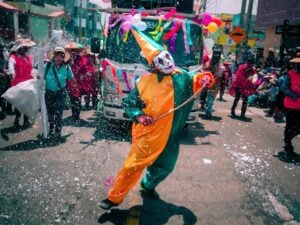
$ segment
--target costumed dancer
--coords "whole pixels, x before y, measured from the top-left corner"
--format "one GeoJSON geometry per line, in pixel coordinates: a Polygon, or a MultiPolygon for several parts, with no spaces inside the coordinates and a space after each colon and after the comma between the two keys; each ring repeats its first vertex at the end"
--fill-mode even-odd
{"type": "Polygon", "coordinates": [[[255,87],[253,83],[252,82],[253,75],[254,75],[256,71],[254,65],[255,60],[253,55],[250,55],[247,59],[246,63],[240,65],[233,79],[229,92],[230,95],[235,96],[232,107],[231,108],[231,116],[232,118],[236,118],[235,110],[238,104],[238,102],[242,97],[242,103],[241,114],[240,118],[244,120],[248,120],[250,119],[245,116],[247,108],[248,96],[252,95],[255,91],[255,87]]]}
{"type": "Polygon", "coordinates": [[[141,191],[150,197],[155,198],[159,198],[158,194],[155,190],[156,186],[168,176],[173,170],[178,157],[179,149],[179,135],[184,126],[192,107],[193,101],[185,105],[178,110],[161,117],[160,116],[180,105],[192,96],[199,90],[202,90],[202,84],[209,82],[208,87],[212,86],[214,82],[213,75],[209,72],[199,73],[192,76],[184,70],[175,67],[171,54],[158,44],[139,31],[132,29],[132,32],[148,62],[153,68],[152,72],[139,78],[136,82],[136,86],[131,92],[123,101],[123,105],[127,114],[134,122],[132,130],[132,146],[127,158],[123,166],[116,177],[113,185],[108,194],[108,197],[100,202],[100,207],[107,210],[122,203],[126,195],[136,184],[139,180],[144,169],[147,168],[146,174],[141,183],[141,191]]]}
{"type": "Polygon", "coordinates": [[[300,53],[297,53],[296,57],[289,61],[293,65],[293,69],[288,71],[287,76],[285,76],[283,81],[281,85],[281,89],[284,93],[286,95],[284,101],[284,106],[286,110],[286,124],[284,132],[284,144],[285,142],[284,150],[289,154],[294,154],[294,148],[292,144],[292,139],[300,134],[300,53]]]}
{"type": "Polygon", "coordinates": [[[81,95],[85,95],[85,104],[86,108],[89,108],[90,102],[90,97],[92,100],[92,105],[94,109],[97,105],[97,100],[99,89],[99,78],[98,76],[96,67],[97,63],[95,55],[91,52],[90,48],[86,48],[83,57],[83,65],[80,69],[80,80],[78,81],[80,89],[81,89],[81,95]]]}
{"type": "Polygon", "coordinates": [[[218,71],[217,80],[219,95],[219,101],[224,101],[223,97],[225,92],[226,86],[229,80],[231,80],[232,76],[232,72],[230,67],[232,63],[228,60],[224,60],[224,62],[220,66],[218,71]]]}
{"type": "Polygon", "coordinates": [[[69,94],[70,102],[71,106],[72,118],[75,122],[79,122],[80,120],[81,104],[81,96],[82,96],[79,83],[81,75],[80,74],[80,70],[83,65],[82,58],[81,54],[80,56],[80,51],[82,51],[82,48],[77,48],[77,46],[71,45],[75,43],[70,43],[69,45],[65,46],[71,57],[70,56],[69,64],[71,68],[74,75],[74,79],[73,80],[69,80],[68,79],[66,88],[69,94]]]}

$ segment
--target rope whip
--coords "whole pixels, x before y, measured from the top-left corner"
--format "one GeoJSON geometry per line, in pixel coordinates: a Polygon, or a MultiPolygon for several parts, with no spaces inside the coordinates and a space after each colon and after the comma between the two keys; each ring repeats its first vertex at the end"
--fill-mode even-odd
{"type": "Polygon", "coordinates": [[[205,82],[200,89],[196,92],[190,97],[185,101],[176,107],[169,110],[169,111],[162,114],[153,119],[153,121],[156,121],[177,110],[181,108],[189,103],[199,95],[205,88],[208,82],[205,82]]]}

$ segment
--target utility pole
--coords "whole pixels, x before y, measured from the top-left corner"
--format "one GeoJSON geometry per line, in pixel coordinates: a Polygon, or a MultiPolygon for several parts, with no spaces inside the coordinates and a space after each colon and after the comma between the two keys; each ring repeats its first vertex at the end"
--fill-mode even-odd
{"type": "Polygon", "coordinates": [[[252,14],[254,0],[249,0],[249,2],[247,14],[245,26],[245,31],[247,35],[245,39],[244,38],[244,43],[246,46],[248,42],[248,38],[250,31],[251,24],[252,14]]]}
{"type": "Polygon", "coordinates": [[[240,17],[240,23],[239,25],[244,29],[245,16],[245,12],[246,8],[247,0],[242,0],[242,3],[240,17]]]}
{"type": "Polygon", "coordinates": [[[204,0],[203,3],[203,12],[207,11],[206,10],[207,0],[204,0]]]}
{"type": "Polygon", "coordinates": [[[31,21],[32,23],[31,18],[31,0],[28,0],[29,5],[28,12],[28,34],[30,38],[31,39],[32,39],[31,30],[31,21]]]}
{"type": "MultiPolygon", "coordinates": [[[[245,13],[247,2],[247,0],[242,0],[242,3],[240,17],[240,22],[239,24],[242,29],[244,29],[245,17],[245,13]]],[[[239,61],[238,58],[240,58],[241,54],[241,46],[243,42],[241,44],[237,44],[236,47],[236,63],[237,65],[239,61]]]]}
{"type": "Polygon", "coordinates": [[[284,55],[284,51],[286,48],[286,41],[289,28],[288,29],[290,21],[286,19],[286,20],[283,21],[283,25],[281,37],[281,40],[279,52],[279,65],[282,66],[283,62],[284,55]]]}
{"type": "Polygon", "coordinates": [[[79,44],[81,42],[82,34],[82,24],[81,26],[82,22],[82,0],[80,0],[80,1],[79,5],[80,3],[79,10],[79,44]]]}

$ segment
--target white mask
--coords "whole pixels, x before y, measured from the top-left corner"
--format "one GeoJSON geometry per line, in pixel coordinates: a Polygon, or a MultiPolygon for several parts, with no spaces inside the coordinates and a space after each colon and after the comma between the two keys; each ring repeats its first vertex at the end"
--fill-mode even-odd
{"type": "Polygon", "coordinates": [[[169,52],[164,50],[165,51],[161,51],[158,55],[153,58],[153,62],[154,66],[160,70],[162,72],[166,74],[170,74],[174,70],[175,66],[174,61],[170,53],[169,52]]]}

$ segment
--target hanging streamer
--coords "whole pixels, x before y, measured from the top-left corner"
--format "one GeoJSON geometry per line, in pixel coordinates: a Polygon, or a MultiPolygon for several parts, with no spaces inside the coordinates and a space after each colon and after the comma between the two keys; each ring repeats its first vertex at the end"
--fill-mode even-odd
{"type": "Polygon", "coordinates": [[[163,36],[164,30],[168,28],[172,23],[173,22],[169,21],[165,23],[163,27],[160,27],[160,32],[154,37],[153,38],[156,42],[160,42],[163,36]]]}
{"type": "Polygon", "coordinates": [[[122,18],[117,18],[114,22],[108,25],[108,26],[110,29],[114,27],[120,22],[122,18]]]}
{"type": "Polygon", "coordinates": [[[122,70],[122,74],[127,87],[128,91],[131,91],[132,90],[128,81],[128,77],[126,71],[127,70],[122,70]]]}
{"type": "Polygon", "coordinates": [[[154,36],[158,35],[158,34],[161,30],[162,18],[160,17],[158,21],[158,25],[156,27],[154,31],[149,32],[150,35],[154,36]]]}
{"type": "Polygon", "coordinates": [[[173,22],[173,24],[171,29],[172,30],[167,33],[165,35],[164,33],[163,40],[167,40],[171,38],[175,33],[178,33],[176,32],[180,29],[182,22],[173,22]]]}
{"type": "Polygon", "coordinates": [[[193,42],[191,36],[191,25],[189,20],[186,20],[186,30],[188,39],[188,43],[189,45],[193,45],[193,42]]]}
{"type": "Polygon", "coordinates": [[[177,34],[175,33],[170,39],[169,43],[170,47],[170,52],[173,53],[174,53],[176,49],[175,45],[176,47],[176,38],[177,34]]]}
{"type": "MultiPolygon", "coordinates": [[[[120,90],[120,85],[117,78],[117,68],[107,60],[105,58],[102,63],[103,71],[107,71],[107,67],[110,66],[111,68],[111,72],[113,79],[113,80],[115,87],[116,90],[119,95],[123,96],[123,93],[121,89],[120,90]]],[[[108,74],[104,73],[104,76],[107,77],[107,75],[108,74]]]]}
{"type": "Polygon", "coordinates": [[[186,22],[185,20],[182,24],[183,33],[184,39],[184,44],[186,53],[189,54],[190,52],[190,50],[188,40],[186,29],[186,22]]]}
{"type": "Polygon", "coordinates": [[[122,41],[126,43],[128,38],[129,31],[126,31],[122,39],[122,41]]]}

